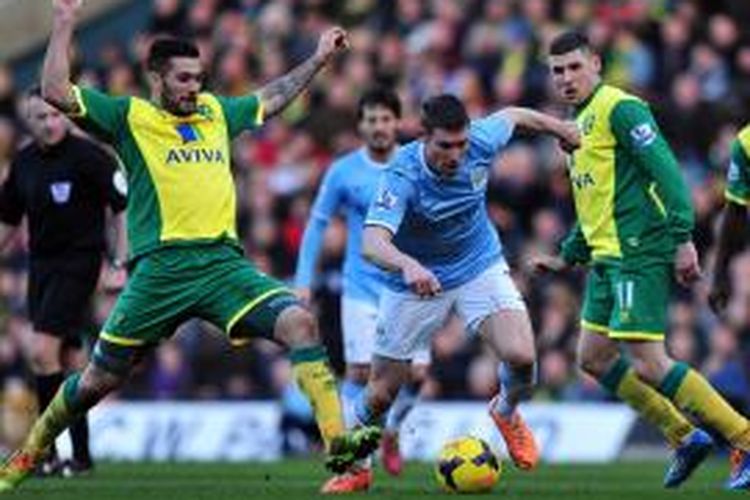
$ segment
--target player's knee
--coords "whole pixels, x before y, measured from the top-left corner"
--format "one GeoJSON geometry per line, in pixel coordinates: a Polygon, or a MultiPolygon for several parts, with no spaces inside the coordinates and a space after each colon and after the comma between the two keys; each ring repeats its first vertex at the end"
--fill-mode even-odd
{"type": "Polygon", "coordinates": [[[577,364],[580,370],[589,375],[596,378],[599,378],[605,374],[611,364],[611,360],[607,357],[601,356],[591,352],[583,351],[578,351],[577,364]]]}
{"type": "Polygon", "coordinates": [[[396,396],[398,388],[391,388],[388,384],[371,384],[368,389],[368,397],[370,406],[376,414],[383,414],[387,412],[396,396]]]}
{"type": "Polygon", "coordinates": [[[658,386],[663,379],[668,369],[661,360],[640,357],[632,358],[632,366],[639,378],[648,384],[654,386],[658,386]]]}
{"type": "Polygon", "coordinates": [[[357,384],[362,385],[367,384],[370,372],[370,366],[366,364],[347,364],[346,369],[346,378],[351,381],[357,384]]]}
{"type": "Polygon", "coordinates": [[[83,406],[90,408],[112,392],[122,387],[127,378],[127,374],[109,372],[98,367],[93,364],[89,364],[82,374],[78,383],[77,392],[77,397],[83,406]]]}
{"type": "Polygon", "coordinates": [[[426,380],[429,373],[429,365],[425,364],[413,364],[411,368],[411,378],[410,382],[415,385],[420,386],[426,380]]]}
{"type": "Polygon", "coordinates": [[[527,351],[519,350],[519,351],[510,353],[504,357],[503,361],[509,365],[517,369],[533,368],[535,361],[535,356],[533,351],[527,351]]]}
{"type": "Polygon", "coordinates": [[[276,339],[290,347],[301,347],[315,345],[320,342],[316,320],[312,313],[306,309],[299,306],[293,306],[286,309],[281,315],[277,321],[274,334],[276,339]]]}

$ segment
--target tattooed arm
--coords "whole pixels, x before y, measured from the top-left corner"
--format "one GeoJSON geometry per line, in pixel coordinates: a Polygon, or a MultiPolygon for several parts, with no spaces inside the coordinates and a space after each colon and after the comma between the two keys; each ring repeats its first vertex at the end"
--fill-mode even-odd
{"type": "Polygon", "coordinates": [[[271,82],[260,89],[258,93],[263,104],[264,118],[269,118],[279,113],[298,95],[307,87],[314,77],[331,59],[336,53],[346,49],[348,45],[347,34],[343,29],[337,27],[328,30],[322,34],[315,54],[298,66],[283,76],[271,82]]]}

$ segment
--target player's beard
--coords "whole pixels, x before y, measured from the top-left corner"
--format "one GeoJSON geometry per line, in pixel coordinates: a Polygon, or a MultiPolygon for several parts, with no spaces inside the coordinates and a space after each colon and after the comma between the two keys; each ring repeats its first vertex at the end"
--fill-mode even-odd
{"type": "Polygon", "coordinates": [[[179,97],[172,92],[166,87],[165,87],[162,94],[162,103],[167,111],[177,116],[188,116],[196,112],[197,105],[196,98],[191,98],[186,96],[182,98],[179,97]]]}

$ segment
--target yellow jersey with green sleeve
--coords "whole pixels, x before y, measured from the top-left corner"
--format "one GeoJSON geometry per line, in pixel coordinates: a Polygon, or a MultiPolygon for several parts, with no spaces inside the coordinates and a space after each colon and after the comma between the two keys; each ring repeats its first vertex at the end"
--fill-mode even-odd
{"type": "Polygon", "coordinates": [[[742,129],[732,143],[731,148],[730,165],[727,174],[727,183],[725,193],[726,200],[740,205],[747,206],[750,201],[750,124],[742,129]]]}
{"type": "Polygon", "coordinates": [[[198,96],[197,111],[188,117],[176,116],[146,100],[136,97],[112,97],[90,88],[75,86],[73,90],[78,104],[78,111],[70,116],[84,127],[112,145],[122,161],[128,178],[128,233],[131,258],[136,258],[163,246],[208,243],[222,240],[237,245],[236,212],[236,193],[230,166],[231,140],[243,131],[255,128],[263,123],[263,108],[259,97],[254,94],[241,97],[223,97],[204,92],[198,96]]]}
{"type": "Polygon", "coordinates": [[[577,110],[576,121],[581,132],[581,147],[572,154],[569,171],[578,221],[562,245],[562,256],[569,263],[580,263],[642,259],[671,262],[676,245],[690,239],[694,221],[688,191],[676,160],[658,127],[646,103],[637,97],[609,85],[600,85],[577,110]]]}

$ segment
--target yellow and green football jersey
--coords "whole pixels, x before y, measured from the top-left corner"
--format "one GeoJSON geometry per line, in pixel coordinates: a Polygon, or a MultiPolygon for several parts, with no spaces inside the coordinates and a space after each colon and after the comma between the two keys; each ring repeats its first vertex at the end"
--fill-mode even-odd
{"type": "Polygon", "coordinates": [[[731,152],[730,165],[727,174],[727,184],[725,192],[725,197],[728,201],[747,206],[750,201],[750,124],[741,130],[731,145],[731,152]]]}
{"type": "Polygon", "coordinates": [[[244,130],[255,128],[262,123],[263,111],[259,96],[221,97],[206,93],[199,94],[197,112],[187,117],[175,116],[146,100],[135,97],[112,97],[89,88],[73,87],[79,106],[79,113],[72,117],[87,129],[102,137],[115,148],[125,168],[128,179],[128,233],[131,259],[164,246],[217,241],[237,242],[236,217],[236,194],[230,167],[231,140],[244,130]]]}
{"type": "Polygon", "coordinates": [[[689,240],[693,225],[693,213],[685,183],[681,176],[677,162],[662,135],[648,107],[643,101],[612,86],[600,85],[588,100],[577,108],[576,121],[581,132],[581,147],[572,154],[569,170],[577,216],[577,224],[563,244],[562,253],[564,259],[571,263],[586,263],[590,261],[613,261],[646,258],[666,261],[671,259],[676,245],[689,240]]]}

